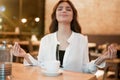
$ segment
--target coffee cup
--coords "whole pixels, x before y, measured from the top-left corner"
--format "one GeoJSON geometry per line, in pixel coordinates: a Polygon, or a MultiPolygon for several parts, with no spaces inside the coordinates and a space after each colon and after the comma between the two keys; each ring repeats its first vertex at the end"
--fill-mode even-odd
{"type": "Polygon", "coordinates": [[[47,73],[48,72],[55,73],[59,71],[60,66],[60,62],[56,60],[55,61],[51,60],[53,61],[46,61],[43,63],[43,67],[47,73]]]}

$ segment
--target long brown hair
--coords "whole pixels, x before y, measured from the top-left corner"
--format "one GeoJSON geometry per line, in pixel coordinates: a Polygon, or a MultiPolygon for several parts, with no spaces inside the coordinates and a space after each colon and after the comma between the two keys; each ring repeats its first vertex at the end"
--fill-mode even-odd
{"type": "Polygon", "coordinates": [[[78,22],[77,19],[77,11],[71,1],[67,0],[60,0],[55,6],[53,9],[53,12],[51,16],[52,20],[52,21],[49,28],[50,32],[51,33],[56,32],[58,29],[58,22],[56,18],[56,10],[60,3],[65,2],[67,2],[71,7],[73,11],[73,20],[71,22],[71,30],[78,33],[81,33],[81,27],[78,22]]]}

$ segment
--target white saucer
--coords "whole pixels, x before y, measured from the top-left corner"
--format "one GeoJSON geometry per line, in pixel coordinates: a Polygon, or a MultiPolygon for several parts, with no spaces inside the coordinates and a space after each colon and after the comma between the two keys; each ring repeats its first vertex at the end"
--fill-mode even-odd
{"type": "Polygon", "coordinates": [[[62,74],[62,70],[60,70],[57,72],[48,72],[44,70],[42,70],[42,73],[46,76],[57,76],[62,74]]]}

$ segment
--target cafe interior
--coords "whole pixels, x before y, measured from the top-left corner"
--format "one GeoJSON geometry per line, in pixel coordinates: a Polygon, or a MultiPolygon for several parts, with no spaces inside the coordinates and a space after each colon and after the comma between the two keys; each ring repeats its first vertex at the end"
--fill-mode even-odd
{"type": "MultiPolygon", "coordinates": [[[[120,80],[120,4],[120,0],[70,0],[75,6],[78,12],[78,22],[80,23],[82,30],[82,34],[87,35],[88,39],[89,56],[90,60],[90,61],[95,59],[101,55],[108,45],[113,43],[117,44],[117,57],[114,59],[110,60],[106,60],[106,64],[104,68],[99,68],[95,75],[89,74],[85,74],[73,72],[65,71],[63,74],[56,77],[47,77],[42,75],[38,72],[40,68],[36,68],[32,66],[28,67],[23,66],[23,63],[22,65],[24,59],[20,57],[13,56],[12,61],[12,74],[13,80],[65,80],[115,80],[120,80]],[[20,72],[20,70],[22,71],[24,72],[20,72]],[[96,77],[95,79],[92,77],[96,77]],[[85,79],[82,78],[85,77],[85,79]],[[18,73],[20,74],[15,74],[18,73]],[[32,77],[33,74],[33,79],[32,77]],[[91,78],[86,78],[89,77],[91,78]]],[[[51,16],[54,5],[60,0],[0,0],[0,49],[4,44],[8,47],[6,48],[10,48],[15,44],[13,43],[18,42],[21,47],[28,53],[32,55],[35,58],[37,58],[39,48],[41,39],[44,35],[49,34],[49,26],[51,22],[51,16]]],[[[1,80],[9,80],[7,79],[2,79],[0,76],[1,80]]]]}

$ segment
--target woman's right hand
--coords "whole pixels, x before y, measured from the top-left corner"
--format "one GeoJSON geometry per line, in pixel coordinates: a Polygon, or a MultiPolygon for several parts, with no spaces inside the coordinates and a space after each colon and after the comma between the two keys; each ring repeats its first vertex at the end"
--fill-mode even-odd
{"type": "Polygon", "coordinates": [[[21,57],[25,57],[26,54],[25,49],[24,51],[16,41],[15,43],[11,50],[10,51],[14,56],[21,57]]]}

